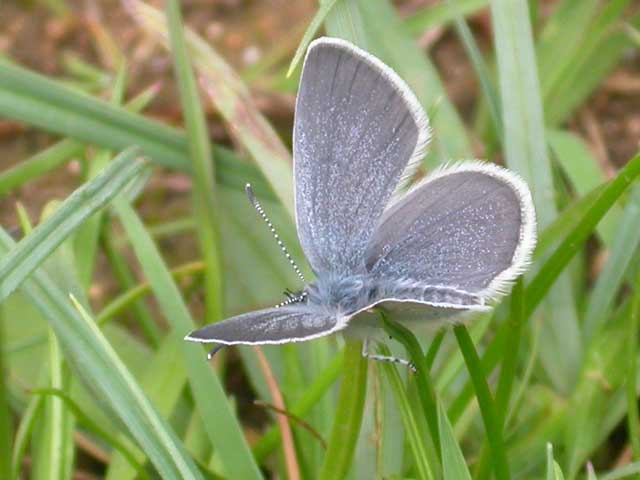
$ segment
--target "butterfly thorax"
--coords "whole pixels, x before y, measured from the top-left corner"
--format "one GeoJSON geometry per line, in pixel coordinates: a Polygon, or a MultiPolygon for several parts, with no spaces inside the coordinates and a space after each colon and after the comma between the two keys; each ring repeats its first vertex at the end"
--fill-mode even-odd
{"type": "Polygon", "coordinates": [[[310,304],[318,306],[329,311],[344,315],[348,315],[367,307],[376,301],[378,297],[378,283],[371,275],[356,275],[348,276],[328,274],[321,276],[315,281],[308,285],[306,289],[307,295],[307,300],[310,304]]]}

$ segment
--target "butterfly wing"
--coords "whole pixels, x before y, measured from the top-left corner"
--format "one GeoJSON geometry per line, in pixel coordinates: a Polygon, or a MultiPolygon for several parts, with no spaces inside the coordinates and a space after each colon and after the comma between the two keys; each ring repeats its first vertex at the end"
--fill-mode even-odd
{"type": "Polygon", "coordinates": [[[325,336],[340,330],[346,326],[346,321],[315,308],[303,304],[276,308],[271,308],[247,313],[230,318],[195,331],[186,336],[186,340],[203,343],[217,343],[229,345],[242,344],[252,345],[277,344],[304,341],[325,336]]]}
{"type": "Polygon", "coordinates": [[[412,171],[422,157],[429,138],[427,119],[415,97],[403,81],[378,59],[344,41],[330,38],[321,38],[311,43],[305,60],[296,104],[293,145],[295,182],[296,217],[299,238],[307,258],[315,272],[360,273],[364,271],[364,252],[382,212],[405,174],[412,171]]]}
{"type": "Polygon", "coordinates": [[[535,214],[528,187],[518,176],[507,170],[491,164],[472,162],[439,171],[411,190],[401,199],[386,210],[367,250],[367,269],[378,276],[398,283],[398,292],[410,291],[413,282],[414,288],[431,286],[451,289],[476,296],[481,302],[505,293],[511,283],[524,269],[528,263],[535,244],[536,232],[535,214]]]}

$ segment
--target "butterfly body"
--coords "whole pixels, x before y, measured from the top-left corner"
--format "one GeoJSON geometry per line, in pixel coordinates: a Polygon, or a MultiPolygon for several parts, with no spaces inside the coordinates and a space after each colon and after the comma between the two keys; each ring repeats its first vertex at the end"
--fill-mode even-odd
{"type": "MultiPolygon", "coordinates": [[[[527,184],[515,174],[493,164],[471,161],[436,170],[405,192],[421,160],[430,137],[427,117],[409,87],[388,67],[375,57],[340,39],[324,38],[314,41],[307,52],[296,105],[293,141],[296,221],[300,243],[316,277],[297,295],[287,292],[288,300],[276,307],[242,314],[193,332],[185,339],[205,343],[262,345],[305,341],[336,333],[375,329],[380,323],[373,311],[377,307],[390,311],[395,319],[411,325],[436,326],[469,313],[488,310],[528,265],[536,238],[535,212],[527,184]]],[[[255,207],[275,233],[263,211],[249,192],[255,207]]]]}

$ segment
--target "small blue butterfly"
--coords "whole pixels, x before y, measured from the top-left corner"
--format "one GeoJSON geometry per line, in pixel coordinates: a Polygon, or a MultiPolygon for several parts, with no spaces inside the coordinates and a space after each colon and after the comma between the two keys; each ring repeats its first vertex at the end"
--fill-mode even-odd
{"type": "MultiPolygon", "coordinates": [[[[473,161],[438,170],[405,192],[405,186],[414,174],[429,142],[430,132],[426,115],[412,92],[393,70],[371,55],[343,40],[323,37],[311,43],[305,59],[295,111],[294,137],[293,141],[296,217],[299,240],[317,278],[296,294],[288,292],[289,299],[275,307],[239,315],[190,333],[185,339],[202,343],[265,345],[304,341],[376,324],[369,312],[375,306],[385,307],[396,319],[411,325],[438,325],[463,313],[489,310],[491,301],[506,293],[514,279],[527,268],[536,240],[535,213],[529,189],[521,177],[496,165],[473,161]]],[[[259,203],[250,195],[253,204],[274,231],[259,203]]]]}

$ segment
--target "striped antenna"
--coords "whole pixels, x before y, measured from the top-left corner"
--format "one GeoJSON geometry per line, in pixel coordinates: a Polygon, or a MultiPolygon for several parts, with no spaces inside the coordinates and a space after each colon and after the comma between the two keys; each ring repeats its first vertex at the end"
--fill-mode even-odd
{"type": "MultiPolygon", "coordinates": [[[[244,187],[250,202],[265,222],[272,233],[280,248],[283,253],[293,268],[295,272],[302,282],[306,284],[306,281],[300,269],[291,256],[274,227],[269,218],[266,214],[260,203],[255,196],[251,186],[248,182],[244,187]]],[[[288,303],[294,303],[293,301],[288,303]]]]}
{"type": "Polygon", "coordinates": [[[276,305],[275,304],[275,308],[279,308],[292,304],[302,302],[305,300],[308,294],[307,292],[303,292],[298,295],[293,296],[295,295],[288,296],[288,298],[284,301],[276,305]]]}

